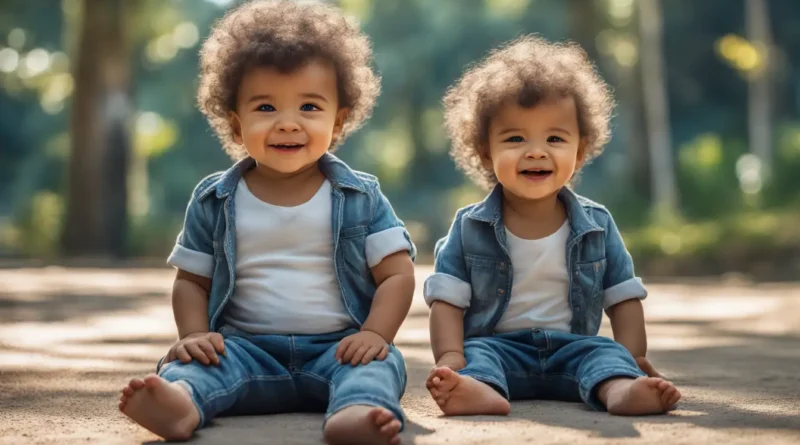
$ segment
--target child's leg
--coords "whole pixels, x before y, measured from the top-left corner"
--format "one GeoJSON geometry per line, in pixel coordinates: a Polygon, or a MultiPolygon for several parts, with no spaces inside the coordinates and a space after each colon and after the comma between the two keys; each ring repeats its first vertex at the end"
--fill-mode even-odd
{"type": "Polygon", "coordinates": [[[510,411],[509,399],[533,397],[533,394],[524,387],[528,375],[540,373],[540,368],[537,349],[529,342],[530,331],[519,331],[490,337],[483,337],[467,339],[464,348],[467,365],[456,373],[447,368],[436,368],[428,389],[445,415],[507,415],[510,411]]]}
{"type": "Polygon", "coordinates": [[[216,366],[207,366],[194,361],[186,364],[176,361],[168,363],[161,368],[158,375],[150,375],[142,379],[135,379],[124,389],[120,404],[120,410],[133,420],[154,433],[168,440],[184,440],[190,437],[196,429],[202,428],[216,415],[235,408],[237,412],[250,411],[256,413],[281,411],[279,402],[292,403],[295,393],[291,377],[285,368],[267,352],[242,337],[230,337],[225,339],[225,355],[220,357],[220,364],[216,366]],[[260,400],[259,404],[248,409],[240,405],[256,398],[260,400]]]}
{"type": "Polygon", "coordinates": [[[305,366],[304,372],[328,381],[329,391],[329,400],[323,430],[326,442],[330,444],[399,444],[399,434],[404,424],[404,416],[400,402],[406,383],[406,374],[405,363],[400,352],[392,345],[385,360],[374,360],[366,365],[339,364],[333,357],[338,343],[334,343],[325,353],[305,366]]]}
{"type": "Polygon", "coordinates": [[[544,336],[549,347],[546,363],[545,377],[550,383],[548,387],[552,398],[570,400],[578,397],[593,408],[619,415],[639,415],[663,413],[673,407],[681,396],[673,384],[660,378],[646,377],[636,364],[630,353],[621,345],[608,338],[596,336],[581,336],[551,331],[540,331],[539,335],[544,336]]]}

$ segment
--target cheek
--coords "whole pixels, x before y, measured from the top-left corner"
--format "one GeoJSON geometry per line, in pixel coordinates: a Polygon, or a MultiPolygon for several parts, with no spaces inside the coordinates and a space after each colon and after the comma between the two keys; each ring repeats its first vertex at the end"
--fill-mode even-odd
{"type": "Polygon", "coordinates": [[[494,167],[495,171],[498,176],[506,176],[515,174],[517,170],[518,159],[513,150],[508,150],[499,153],[493,156],[494,162],[494,167]]]}

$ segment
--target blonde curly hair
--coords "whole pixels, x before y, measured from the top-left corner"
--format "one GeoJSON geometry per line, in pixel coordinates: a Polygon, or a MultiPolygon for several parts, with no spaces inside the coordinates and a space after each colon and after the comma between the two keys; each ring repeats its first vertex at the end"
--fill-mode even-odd
{"type": "Polygon", "coordinates": [[[488,131],[490,120],[500,106],[509,99],[515,98],[521,107],[532,107],[541,100],[554,95],[574,98],[576,104],[580,134],[586,141],[584,152],[586,162],[598,156],[610,138],[610,121],[614,105],[614,101],[609,87],[599,75],[581,47],[573,43],[553,43],[534,35],[526,35],[492,51],[485,59],[468,69],[453,87],[449,89],[444,98],[446,127],[452,142],[450,153],[456,164],[471,180],[488,189],[498,182],[493,170],[485,167],[481,156],[488,148],[488,131]]]}
{"type": "Polygon", "coordinates": [[[321,59],[332,63],[336,71],[340,108],[350,109],[341,132],[329,149],[333,150],[365,122],[370,115],[380,92],[380,78],[372,69],[372,50],[367,36],[337,8],[320,2],[298,2],[290,0],[262,0],[247,3],[230,11],[216,23],[200,52],[201,74],[197,100],[200,109],[219,138],[225,151],[236,161],[247,155],[244,147],[234,142],[228,114],[236,109],[237,97],[242,77],[247,70],[253,67],[269,66],[285,73],[294,71],[314,59],[321,59]]]}

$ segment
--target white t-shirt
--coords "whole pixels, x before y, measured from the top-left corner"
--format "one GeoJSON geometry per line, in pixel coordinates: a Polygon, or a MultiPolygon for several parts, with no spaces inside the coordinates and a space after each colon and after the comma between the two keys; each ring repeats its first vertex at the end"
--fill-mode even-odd
{"type": "Polygon", "coordinates": [[[236,275],[234,292],[223,313],[224,322],[234,327],[253,334],[317,334],[339,331],[354,324],[345,308],[334,268],[331,215],[332,211],[331,184],[327,179],[309,201],[295,207],[281,207],[264,202],[254,196],[242,178],[238,185],[234,200],[236,219],[236,275]]]}
{"type": "Polygon", "coordinates": [[[507,242],[513,270],[513,283],[508,306],[496,327],[497,332],[509,332],[517,330],[536,328],[569,332],[572,314],[568,299],[569,287],[569,277],[566,261],[566,245],[570,232],[570,224],[566,223],[554,233],[544,238],[533,240],[519,238],[506,229],[507,242]]]}

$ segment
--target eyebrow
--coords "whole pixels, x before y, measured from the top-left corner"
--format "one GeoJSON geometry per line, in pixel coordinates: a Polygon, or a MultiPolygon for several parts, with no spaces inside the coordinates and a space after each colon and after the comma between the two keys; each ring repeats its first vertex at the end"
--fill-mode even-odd
{"type": "MultiPolygon", "coordinates": [[[[321,95],[317,93],[302,93],[300,96],[304,98],[317,99],[324,102],[329,103],[328,99],[321,95]]],[[[248,103],[265,100],[272,100],[273,96],[269,95],[261,94],[259,95],[255,95],[249,98],[247,102],[248,103]]]]}
{"type": "Polygon", "coordinates": [[[547,129],[548,132],[559,132],[569,136],[573,135],[571,133],[571,132],[563,128],[554,126],[547,129]]]}
{"type": "Polygon", "coordinates": [[[497,134],[498,137],[502,136],[506,134],[513,133],[517,133],[524,132],[520,129],[516,128],[508,128],[503,130],[498,133],[497,134]]]}

